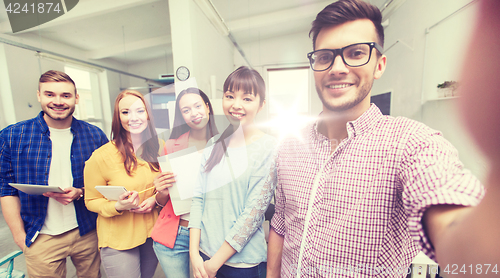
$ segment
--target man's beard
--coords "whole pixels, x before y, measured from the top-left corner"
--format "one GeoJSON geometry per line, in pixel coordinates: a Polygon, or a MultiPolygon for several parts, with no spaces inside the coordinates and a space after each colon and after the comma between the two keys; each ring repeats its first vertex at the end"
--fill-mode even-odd
{"type": "MultiPolygon", "coordinates": [[[[326,100],[325,99],[321,90],[320,90],[316,87],[317,92],[320,99],[322,103],[328,110],[336,112],[341,112],[346,111],[354,107],[366,98],[369,94],[371,90],[373,82],[373,79],[372,82],[361,87],[357,95],[356,95],[354,100],[350,101],[349,100],[344,103],[340,105],[335,106],[331,103],[326,100]]],[[[333,103],[336,100],[332,100],[333,103]]]]}
{"type": "Polygon", "coordinates": [[[65,109],[66,115],[57,115],[57,116],[52,114],[53,112],[50,107],[44,106],[46,107],[42,107],[42,109],[45,115],[46,115],[52,119],[58,121],[65,120],[70,117],[72,117],[73,114],[75,110],[75,107],[69,107],[66,111],[65,109]]]}

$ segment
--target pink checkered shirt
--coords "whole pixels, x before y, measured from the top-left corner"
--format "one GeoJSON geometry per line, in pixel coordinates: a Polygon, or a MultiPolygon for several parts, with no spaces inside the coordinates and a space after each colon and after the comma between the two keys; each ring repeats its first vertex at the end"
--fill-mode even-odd
{"type": "Polygon", "coordinates": [[[477,205],[485,193],[479,182],[460,162],[455,148],[436,131],[418,122],[402,117],[396,118],[382,115],[377,106],[373,106],[355,121],[347,123],[348,137],[341,142],[332,154],[330,140],[316,131],[317,122],[303,130],[301,138],[287,138],[279,148],[277,159],[276,211],[271,223],[273,229],[284,238],[281,277],[406,277],[407,269],[420,249],[434,260],[434,251],[422,228],[421,219],[426,208],[438,204],[477,205]]]}

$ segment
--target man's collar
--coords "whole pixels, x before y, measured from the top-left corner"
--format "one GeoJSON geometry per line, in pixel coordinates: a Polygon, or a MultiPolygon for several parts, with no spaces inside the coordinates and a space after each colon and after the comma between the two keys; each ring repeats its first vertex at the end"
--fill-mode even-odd
{"type": "MultiPolygon", "coordinates": [[[[40,112],[36,118],[35,118],[38,123],[39,124],[42,131],[42,133],[47,133],[49,132],[49,128],[44,118],[44,113],[45,112],[41,111],[40,112]]],[[[75,134],[81,125],[79,121],[72,116],[71,130],[73,134],[75,134]]]]}
{"type": "Polygon", "coordinates": [[[40,111],[40,112],[36,118],[36,120],[40,127],[42,131],[42,133],[47,133],[49,132],[49,128],[43,116],[44,116],[44,112],[42,111],[40,111]]]}
{"type": "Polygon", "coordinates": [[[80,121],[75,118],[72,116],[71,130],[74,135],[79,129],[81,125],[80,121]]]}
{"type": "Polygon", "coordinates": [[[373,127],[383,116],[379,109],[376,105],[372,103],[369,109],[362,114],[359,118],[353,121],[348,122],[346,126],[348,131],[349,137],[354,136],[358,136],[366,132],[371,130],[373,127]]]}
{"type": "MultiPolygon", "coordinates": [[[[346,126],[349,138],[354,136],[358,136],[372,129],[374,124],[383,116],[379,109],[376,105],[372,103],[369,109],[366,111],[359,117],[356,120],[347,122],[346,126]]],[[[314,137],[319,140],[328,139],[325,135],[322,134],[318,131],[319,119],[313,124],[314,137]]],[[[321,112],[318,118],[321,118],[321,114],[324,112],[321,112]]]]}

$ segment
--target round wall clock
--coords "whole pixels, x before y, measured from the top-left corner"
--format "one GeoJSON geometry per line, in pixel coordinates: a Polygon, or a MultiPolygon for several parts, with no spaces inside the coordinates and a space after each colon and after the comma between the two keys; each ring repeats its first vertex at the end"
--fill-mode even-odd
{"type": "Polygon", "coordinates": [[[184,81],[188,79],[190,75],[190,72],[188,68],[184,66],[180,66],[176,71],[176,75],[177,77],[180,81],[184,81]]]}

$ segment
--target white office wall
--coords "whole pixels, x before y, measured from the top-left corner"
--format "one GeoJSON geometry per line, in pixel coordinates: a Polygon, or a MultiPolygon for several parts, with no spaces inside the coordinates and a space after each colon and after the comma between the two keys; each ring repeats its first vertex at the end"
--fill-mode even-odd
{"type": "Polygon", "coordinates": [[[196,79],[198,87],[210,96],[211,81],[211,76],[215,76],[216,87],[217,91],[216,98],[222,98],[222,87],[225,79],[234,69],[234,60],[233,55],[235,50],[228,37],[221,35],[214,27],[204,15],[198,6],[194,4],[194,15],[193,21],[195,28],[193,29],[193,62],[196,70],[193,75],[196,79]]]}
{"type": "MultiPolygon", "coordinates": [[[[44,68],[50,67],[52,63],[50,61],[40,62],[33,51],[31,51],[8,45],[4,45],[8,72],[8,76],[10,83],[11,94],[14,106],[12,107],[4,107],[8,110],[3,113],[14,113],[16,122],[35,117],[41,110],[36,94],[38,87],[38,80],[40,76],[40,69],[43,65],[44,68]]],[[[61,70],[62,68],[55,67],[56,70],[61,70]]]]}
{"type": "Polygon", "coordinates": [[[14,106],[11,91],[11,87],[8,72],[8,67],[6,57],[5,48],[3,44],[0,44],[0,106],[1,110],[0,115],[0,129],[2,129],[8,125],[16,121],[14,112],[12,110],[14,106]]]}
{"type": "MultiPolygon", "coordinates": [[[[158,78],[160,74],[174,74],[173,63],[173,55],[168,55],[164,57],[130,65],[128,67],[128,72],[141,76],[152,78],[158,78]]],[[[141,87],[146,86],[146,81],[135,78],[131,78],[129,86],[132,87],[141,87]]]]}
{"type": "MultiPolygon", "coordinates": [[[[447,59],[436,61],[436,53],[444,49],[451,53],[455,53],[461,49],[466,50],[462,43],[468,39],[471,27],[474,23],[477,4],[476,2],[432,29],[427,36],[425,30],[448,16],[473,0],[442,0],[438,1],[430,0],[408,0],[389,18],[389,26],[385,28],[385,45],[387,60],[387,67],[383,77],[374,83],[372,94],[378,94],[393,90],[393,105],[392,114],[396,116],[404,116],[420,120],[422,118],[421,111],[423,83],[429,82],[429,76],[441,72],[459,69],[462,56],[457,54],[452,63],[447,59]],[[450,38],[436,38],[434,33],[447,34],[455,33],[458,28],[460,34],[450,38]],[[424,72],[424,63],[428,64],[424,72]],[[426,38],[428,46],[426,48],[426,38]],[[432,68],[427,67],[432,64],[432,68]]],[[[435,90],[438,81],[434,84],[425,86],[424,96],[428,94],[428,90],[435,90]]],[[[444,78],[440,83],[448,80],[444,78]]]]}
{"type": "MultiPolygon", "coordinates": [[[[211,79],[215,80],[217,91],[216,98],[222,98],[222,85],[226,77],[231,73],[234,68],[234,59],[233,57],[234,49],[232,44],[228,38],[218,32],[195,2],[192,0],[170,0],[169,5],[172,34],[173,68],[174,72],[178,67],[183,66],[188,67],[191,73],[190,79],[195,79],[198,87],[206,93],[210,98],[211,94],[211,79]],[[215,79],[210,77],[215,75],[215,79]]],[[[178,89],[186,86],[188,84],[180,82],[176,78],[176,92],[179,93],[178,89]]]]}
{"type": "MultiPolygon", "coordinates": [[[[287,65],[301,63],[307,64],[308,62],[306,55],[308,52],[312,51],[312,43],[308,36],[308,31],[301,32],[278,37],[247,43],[240,44],[245,53],[245,55],[252,65],[254,67],[258,67],[276,65],[287,65]]],[[[235,63],[242,64],[245,62],[235,52],[235,63]]]]}
{"type": "Polygon", "coordinates": [[[105,71],[108,84],[109,92],[109,96],[111,108],[111,112],[113,111],[114,105],[115,100],[117,96],[121,91],[124,88],[128,88],[130,83],[130,79],[129,76],[128,76],[111,71],[105,71]]]}

